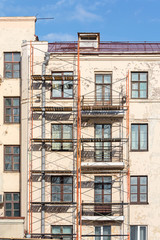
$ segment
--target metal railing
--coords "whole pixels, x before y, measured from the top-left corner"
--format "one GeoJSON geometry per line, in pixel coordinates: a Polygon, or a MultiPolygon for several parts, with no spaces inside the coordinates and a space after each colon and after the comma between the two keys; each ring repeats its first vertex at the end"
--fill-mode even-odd
{"type": "Polygon", "coordinates": [[[123,210],[124,204],[123,202],[121,203],[82,203],[82,216],[100,216],[98,217],[105,216],[123,216],[123,210]]]}
{"type": "Polygon", "coordinates": [[[105,146],[106,141],[105,143],[104,141],[104,146],[95,146],[97,145],[93,143],[89,145],[84,143],[82,147],[82,151],[81,154],[82,162],[122,162],[123,160],[123,147],[121,143],[108,143],[107,141],[108,146],[105,146]]]}

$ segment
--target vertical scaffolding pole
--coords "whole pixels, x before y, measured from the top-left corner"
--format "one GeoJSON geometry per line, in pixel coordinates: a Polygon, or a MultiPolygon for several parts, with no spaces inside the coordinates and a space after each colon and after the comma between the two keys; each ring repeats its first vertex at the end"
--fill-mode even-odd
{"type": "Polygon", "coordinates": [[[81,202],[82,202],[81,195],[81,90],[80,73],[80,53],[79,40],[78,43],[78,80],[78,84],[77,89],[78,87],[77,98],[77,207],[76,224],[76,229],[77,231],[76,236],[76,240],[81,239],[82,233],[81,213],[82,209],[81,202]],[[80,233],[79,230],[79,223],[80,225],[80,233]]]}
{"type": "MultiPolygon", "coordinates": [[[[129,70],[126,78],[126,87],[127,103],[127,109],[126,124],[126,138],[128,138],[128,146],[127,150],[128,164],[127,179],[127,201],[129,205],[130,201],[130,169],[129,154],[129,70]]],[[[129,225],[130,219],[130,205],[128,208],[128,240],[130,240],[130,229],[129,225]]]]}

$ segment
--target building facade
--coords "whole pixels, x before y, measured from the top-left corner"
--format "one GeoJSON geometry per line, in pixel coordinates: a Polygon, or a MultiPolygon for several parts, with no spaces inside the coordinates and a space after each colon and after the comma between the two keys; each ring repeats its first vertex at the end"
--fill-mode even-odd
{"type": "MultiPolygon", "coordinates": [[[[13,87],[14,75],[18,74],[17,68],[12,61],[19,58],[14,49],[8,50],[9,54],[5,55],[6,50],[1,49],[5,57],[1,64],[8,79],[2,77],[2,84],[10,84],[11,93],[2,89],[4,101],[0,107],[4,107],[4,121],[17,121],[18,109],[21,110],[21,125],[10,124],[3,132],[10,130],[13,138],[9,137],[5,143],[5,136],[1,136],[2,141],[1,148],[4,167],[14,169],[18,155],[18,145],[20,145],[21,160],[20,165],[20,173],[7,172],[2,169],[2,178],[7,174],[8,178],[1,182],[1,190],[4,200],[1,205],[1,219],[9,224],[10,219],[15,220],[17,216],[7,216],[6,206],[10,207],[11,214],[15,212],[14,206],[18,203],[21,207],[18,220],[23,221],[23,229],[21,233],[24,237],[62,239],[111,240],[119,239],[142,240],[159,240],[160,236],[159,223],[159,188],[157,183],[160,177],[159,170],[159,114],[160,85],[159,81],[160,63],[160,43],[100,42],[100,33],[78,33],[78,42],[70,42],[50,43],[43,41],[31,41],[27,37],[21,46],[21,81],[19,77],[16,83],[21,84],[19,95],[13,92],[18,90],[13,87]],[[11,71],[7,59],[12,56],[11,71]],[[16,97],[20,97],[20,108],[18,108],[16,97]],[[13,129],[18,126],[18,139],[13,129]],[[20,201],[16,203],[17,193],[20,193],[20,201]],[[8,180],[12,178],[17,188],[8,180]],[[14,174],[19,174],[16,182],[14,174]],[[7,197],[13,201],[7,202],[7,197]]],[[[2,127],[6,127],[4,122],[2,127]]]]}

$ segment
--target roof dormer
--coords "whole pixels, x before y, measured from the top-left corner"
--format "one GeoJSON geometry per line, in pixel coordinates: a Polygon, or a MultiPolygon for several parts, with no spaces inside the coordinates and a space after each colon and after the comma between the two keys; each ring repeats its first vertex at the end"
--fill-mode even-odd
{"type": "Polygon", "coordinates": [[[98,48],[100,39],[100,34],[98,33],[78,33],[78,38],[80,45],[80,47],[89,48],[98,48]]]}

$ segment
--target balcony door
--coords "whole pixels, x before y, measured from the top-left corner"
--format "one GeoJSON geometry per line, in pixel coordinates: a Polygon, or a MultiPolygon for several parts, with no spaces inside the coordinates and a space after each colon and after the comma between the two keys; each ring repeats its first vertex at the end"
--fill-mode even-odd
{"type": "Polygon", "coordinates": [[[108,141],[104,142],[103,141],[99,142],[95,142],[95,161],[98,162],[110,162],[112,159],[112,154],[111,148],[112,150],[111,142],[109,142],[110,137],[111,139],[111,125],[109,124],[96,124],[95,127],[95,138],[102,140],[105,138],[109,140],[108,141]]]}
{"type": "Polygon", "coordinates": [[[112,96],[112,75],[110,74],[96,74],[95,77],[95,92],[96,106],[97,104],[100,105],[104,105],[111,104],[112,96]]]}
{"type": "Polygon", "coordinates": [[[95,215],[111,215],[111,204],[107,204],[112,202],[112,177],[97,177],[99,176],[95,177],[94,192],[95,190],[95,205],[94,212],[95,210],[95,215]]]}

